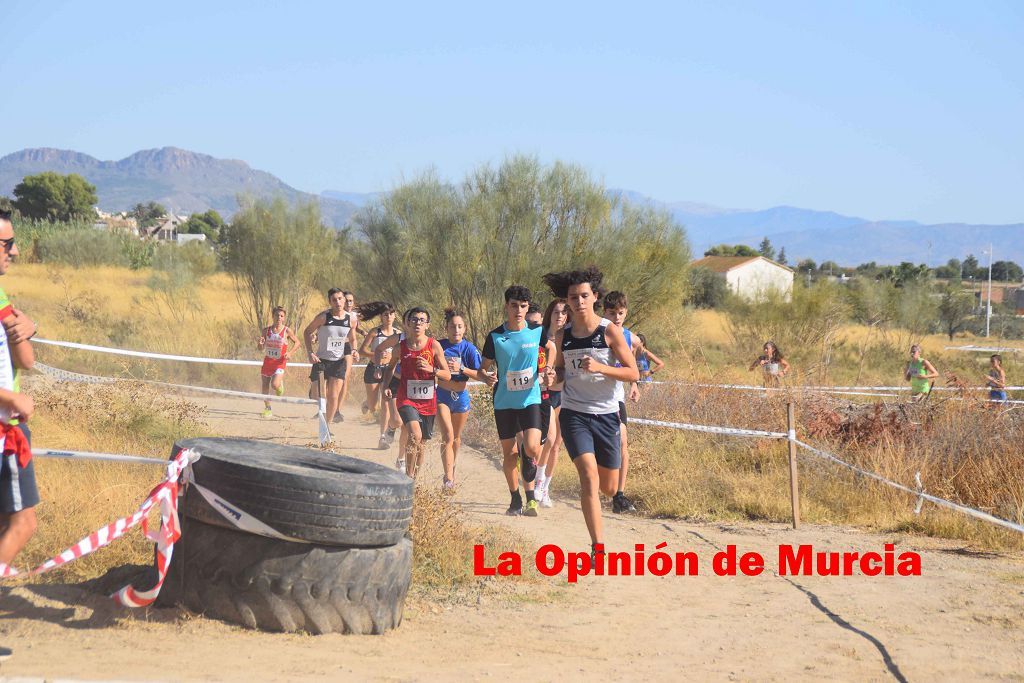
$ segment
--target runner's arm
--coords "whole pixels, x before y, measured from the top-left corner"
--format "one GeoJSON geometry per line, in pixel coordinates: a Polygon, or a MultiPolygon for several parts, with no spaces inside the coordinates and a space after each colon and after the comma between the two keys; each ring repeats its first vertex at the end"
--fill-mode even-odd
{"type": "Polygon", "coordinates": [[[34,401],[29,395],[12,391],[5,389],[0,389],[0,405],[9,410],[18,418],[24,420],[28,420],[34,411],[34,401]]]}
{"type": "Polygon", "coordinates": [[[925,378],[932,379],[939,378],[940,376],[938,372],[934,366],[927,360],[923,360],[925,367],[928,372],[925,376],[925,378]]]}
{"type": "Polygon", "coordinates": [[[400,355],[394,353],[387,367],[382,374],[381,385],[385,394],[390,398],[393,397],[391,393],[390,384],[394,374],[396,366],[400,359],[400,355]]]}
{"type": "Polygon", "coordinates": [[[652,375],[656,372],[661,370],[665,367],[665,363],[648,348],[646,348],[647,357],[650,364],[650,372],[652,375]]]}
{"type": "Polygon", "coordinates": [[[608,325],[605,330],[605,337],[609,347],[621,367],[599,363],[589,356],[584,358],[584,369],[590,372],[597,372],[610,379],[625,382],[635,382],[640,378],[635,359],[632,354],[621,329],[614,325],[608,325]]]}
{"type": "Polygon", "coordinates": [[[31,335],[25,336],[22,330],[26,328],[26,324],[31,326],[34,331],[34,323],[18,309],[12,309],[12,313],[3,319],[2,324],[9,335],[9,347],[12,364],[17,368],[27,370],[32,369],[35,361],[34,352],[29,339],[31,335]]]}
{"type": "Polygon", "coordinates": [[[286,359],[290,359],[294,353],[294,349],[299,348],[301,344],[300,340],[299,340],[291,329],[292,328],[286,328],[286,332],[289,342],[289,347],[291,350],[285,354],[286,359]]]}
{"type": "Polygon", "coordinates": [[[787,374],[790,369],[790,364],[784,358],[779,360],[781,367],[783,376],[787,374]]]}
{"type": "Polygon", "coordinates": [[[315,354],[312,349],[313,338],[319,328],[324,325],[326,321],[326,317],[324,313],[320,313],[306,327],[303,334],[305,348],[309,356],[315,357],[315,354]]]}
{"type": "Polygon", "coordinates": [[[764,356],[759,356],[750,366],[748,370],[752,371],[764,364],[764,356]]]}
{"type": "Polygon", "coordinates": [[[350,347],[353,351],[352,356],[352,362],[358,362],[359,358],[359,352],[357,348],[356,335],[356,328],[352,327],[354,328],[350,328],[349,337],[349,343],[350,347]]]}
{"type": "Polygon", "coordinates": [[[374,363],[380,366],[380,360],[383,356],[384,351],[395,348],[400,343],[401,337],[401,333],[396,332],[388,337],[380,343],[374,353],[374,363]]]}
{"type": "Polygon", "coordinates": [[[564,357],[562,350],[563,330],[559,330],[555,338],[552,340],[555,346],[555,355],[553,361],[553,366],[556,374],[557,382],[564,382],[565,378],[564,357]]]}
{"type": "Polygon", "coordinates": [[[445,359],[444,351],[439,342],[435,339],[432,343],[432,347],[434,364],[434,374],[435,380],[449,381],[452,374],[445,359]]]}
{"type": "Polygon", "coordinates": [[[361,355],[365,356],[369,356],[371,354],[370,345],[373,338],[368,332],[364,337],[362,342],[359,347],[359,351],[361,355]]]}

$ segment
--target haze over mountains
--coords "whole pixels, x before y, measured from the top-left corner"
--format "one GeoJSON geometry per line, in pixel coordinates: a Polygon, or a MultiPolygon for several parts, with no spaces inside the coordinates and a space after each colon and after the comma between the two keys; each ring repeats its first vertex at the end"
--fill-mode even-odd
{"type": "MultiPolygon", "coordinates": [[[[612,194],[632,202],[652,205],[669,211],[686,230],[696,257],[716,243],[743,243],[754,247],[767,235],[777,249],[784,246],[791,265],[803,257],[853,266],[862,262],[897,263],[903,261],[936,265],[972,253],[986,264],[982,251],[992,242],[996,259],[1024,263],[1024,223],[1001,225],[944,224],[926,226],[910,220],[874,220],[828,212],[783,206],[762,210],[737,210],[690,202],[663,202],[629,190],[608,190],[612,194]]],[[[326,224],[342,228],[356,211],[380,194],[328,191],[315,195],[300,191],[267,172],[252,169],[243,161],[221,159],[172,147],[141,151],[119,161],[101,161],[83,153],[46,148],[25,149],[0,158],[0,194],[10,195],[15,185],[26,175],[42,172],[78,173],[97,186],[100,207],[108,211],[126,210],[138,202],[156,201],[178,213],[202,212],[212,208],[228,217],[238,209],[237,195],[282,196],[291,201],[315,199],[320,203],[326,224]]]]}

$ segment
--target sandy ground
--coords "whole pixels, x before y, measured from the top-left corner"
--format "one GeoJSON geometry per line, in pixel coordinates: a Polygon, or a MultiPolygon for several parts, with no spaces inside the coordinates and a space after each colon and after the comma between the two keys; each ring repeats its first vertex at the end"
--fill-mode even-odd
{"type": "MultiPolygon", "coordinates": [[[[616,516],[605,510],[610,549],[631,549],[640,542],[650,549],[664,540],[672,551],[696,551],[700,560],[699,576],[587,577],[570,586],[563,576],[539,580],[528,593],[494,591],[469,606],[410,605],[401,628],[382,636],[310,636],[257,633],[171,610],[140,611],[130,619],[104,599],[74,586],[45,585],[14,588],[0,595],[0,643],[16,649],[15,657],[0,666],[0,677],[160,680],[284,681],[349,678],[362,680],[501,679],[563,680],[572,676],[599,676],[614,679],[678,679],[781,680],[833,678],[861,680],[990,679],[1024,679],[1024,562],[1018,557],[972,553],[956,543],[904,537],[885,537],[842,528],[806,527],[798,531],[767,524],[720,525],[616,516]],[[780,577],[775,571],[779,544],[812,544],[817,551],[881,550],[884,542],[897,542],[897,552],[914,549],[922,556],[922,577],[780,577]],[[765,556],[767,570],[758,577],[718,577],[711,572],[713,554],[731,544],[765,556]]],[[[588,539],[577,502],[561,501],[537,518],[506,518],[507,491],[492,458],[466,448],[460,457],[457,502],[478,522],[510,525],[539,545],[552,542],[572,551],[586,548],[588,539]]],[[[311,443],[317,430],[310,406],[281,406],[272,420],[261,420],[252,401],[199,399],[208,407],[211,426],[220,433],[299,444],[311,443]]],[[[348,409],[346,422],[334,430],[346,453],[392,465],[396,452],[376,451],[377,427],[363,424],[357,409],[348,409]]],[[[440,485],[440,461],[432,447],[422,485],[440,485]]]]}

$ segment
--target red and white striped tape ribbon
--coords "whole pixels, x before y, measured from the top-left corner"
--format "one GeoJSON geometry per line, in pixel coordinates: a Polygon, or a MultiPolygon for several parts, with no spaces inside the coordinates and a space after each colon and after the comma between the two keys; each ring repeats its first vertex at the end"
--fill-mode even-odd
{"type": "MultiPolygon", "coordinates": [[[[147,590],[138,590],[129,584],[110,596],[123,606],[139,607],[151,604],[156,598],[165,579],[175,543],[181,535],[177,509],[179,479],[187,466],[199,458],[199,454],[189,448],[178,452],[172,460],[168,462],[165,479],[152,490],[134,514],[117,520],[103,527],[26,574],[31,575],[40,575],[93,552],[113,542],[135,526],[141,526],[145,536],[156,544],[156,564],[158,579],[154,587],[147,590]],[[148,514],[156,504],[160,507],[161,521],[159,529],[153,531],[149,530],[148,514]]],[[[15,568],[0,563],[0,577],[12,577],[20,574],[15,568]]]]}

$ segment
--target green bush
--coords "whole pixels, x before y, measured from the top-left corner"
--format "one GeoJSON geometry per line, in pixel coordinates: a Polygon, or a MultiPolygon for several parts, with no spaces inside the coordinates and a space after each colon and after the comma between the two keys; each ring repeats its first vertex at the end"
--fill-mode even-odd
{"type": "Polygon", "coordinates": [[[40,261],[62,263],[76,268],[102,265],[129,266],[129,260],[125,254],[123,240],[119,235],[91,228],[82,229],[60,230],[40,235],[35,243],[35,253],[40,261]]]}

